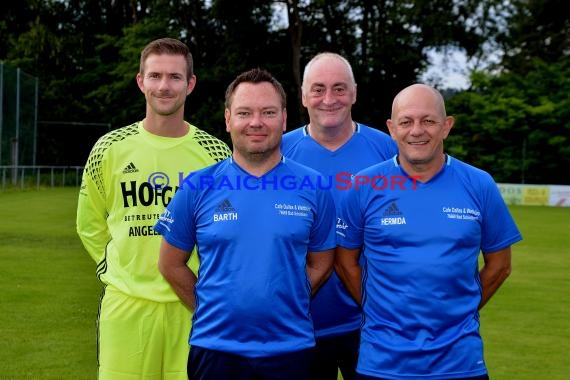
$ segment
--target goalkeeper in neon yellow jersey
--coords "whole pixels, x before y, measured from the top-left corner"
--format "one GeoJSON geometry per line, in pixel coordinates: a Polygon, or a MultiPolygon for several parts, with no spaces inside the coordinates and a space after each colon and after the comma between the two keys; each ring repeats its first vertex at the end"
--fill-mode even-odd
{"type": "MultiPolygon", "coordinates": [[[[180,300],[160,273],[157,266],[161,237],[152,228],[183,180],[189,173],[218,162],[231,154],[227,144],[183,120],[185,99],[193,90],[196,83],[191,54],[185,44],[175,39],[165,38],[150,42],[141,53],[139,72],[135,79],[146,100],[146,116],[143,120],[105,134],[94,145],[85,166],[78,202],[77,217],[77,231],[87,251],[97,264],[97,276],[104,285],[98,317],[98,379],[187,379],[186,368],[189,348],[188,340],[191,324],[191,312],[180,300]]],[[[197,263],[190,259],[188,266],[197,274],[197,263]]]]}

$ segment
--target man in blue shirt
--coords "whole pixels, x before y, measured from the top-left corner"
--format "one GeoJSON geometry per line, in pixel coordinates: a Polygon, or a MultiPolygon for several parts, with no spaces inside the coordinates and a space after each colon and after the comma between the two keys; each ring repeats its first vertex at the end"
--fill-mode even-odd
{"type": "Polygon", "coordinates": [[[338,246],[335,268],[356,300],[362,305],[364,314],[359,359],[357,367],[358,379],[479,379],[488,379],[480,333],[478,312],[498,289],[511,272],[511,245],[522,239],[494,181],[489,174],[445,154],[443,144],[454,123],[453,117],[446,115],[443,97],[433,88],[420,83],[404,88],[394,99],[391,118],[387,122],[390,133],[397,143],[400,152],[393,159],[358,172],[341,205],[340,221],[337,225],[338,246]],[[478,259],[482,251],[484,263],[478,270],[478,259]]]}
{"type": "MultiPolygon", "coordinates": [[[[308,124],[284,135],[282,149],[285,156],[317,170],[332,184],[332,191],[337,207],[344,189],[349,185],[351,175],[367,167],[393,157],[397,152],[396,144],[388,134],[353,121],[351,111],[357,96],[357,88],[351,66],[345,58],[337,54],[326,52],[317,55],[309,61],[304,70],[302,89],[302,101],[308,112],[309,118],[308,124]]],[[[344,287],[337,275],[334,272],[314,297],[311,303],[311,312],[314,322],[316,337],[316,349],[312,368],[313,380],[336,380],[339,368],[345,380],[354,379],[358,353],[361,317],[361,309],[344,287]]]]}
{"type": "Polygon", "coordinates": [[[282,85],[264,70],[254,69],[239,75],[227,88],[225,111],[226,129],[230,133],[234,149],[232,157],[192,174],[185,180],[155,227],[163,236],[158,267],[179,296],[194,312],[188,367],[188,376],[193,379],[308,379],[310,362],[315,342],[313,326],[309,310],[310,298],[331,273],[336,242],[334,228],[335,216],[334,203],[330,191],[319,186],[318,172],[281,156],[280,148],[282,135],[286,125],[286,98],[282,85]],[[185,265],[195,245],[200,261],[198,280],[185,265]]]}

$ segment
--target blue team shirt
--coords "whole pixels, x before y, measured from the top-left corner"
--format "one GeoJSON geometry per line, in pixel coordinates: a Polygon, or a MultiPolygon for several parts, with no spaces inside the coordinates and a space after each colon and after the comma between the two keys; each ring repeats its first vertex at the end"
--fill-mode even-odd
{"type": "Polygon", "coordinates": [[[363,265],[362,299],[364,315],[360,352],[357,371],[365,375],[398,379],[445,379],[477,376],[486,374],[482,341],[479,331],[478,307],[482,292],[478,270],[478,256],[481,251],[485,254],[503,249],[522,239],[494,181],[489,174],[448,156],[443,169],[425,184],[409,178],[399,165],[396,158],[368,168],[356,175],[355,181],[374,180],[375,185],[362,185],[347,192],[341,207],[341,222],[337,224],[337,240],[339,245],[351,249],[362,247],[363,265]]]}
{"type": "Polygon", "coordinates": [[[309,307],[311,292],[310,282],[306,270],[306,260],[308,252],[328,250],[336,247],[334,202],[329,190],[324,190],[317,184],[318,172],[286,158],[262,177],[250,176],[230,158],[190,175],[181,186],[155,227],[169,243],[188,252],[196,245],[201,264],[195,289],[196,301],[190,344],[201,347],[249,357],[271,356],[314,347],[314,333],[309,307]]]}
{"type": "MultiPolygon", "coordinates": [[[[343,191],[350,185],[350,176],[367,167],[389,159],[397,154],[397,146],[388,134],[361,124],[356,123],[355,133],[345,144],[335,151],[330,151],[315,141],[307,132],[306,127],[296,129],[284,135],[282,145],[282,151],[285,156],[317,170],[328,179],[331,179],[333,195],[338,206],[343,191]]],[[[335,272],[319,290],[311,302],[311,311],[317,336],[331,336],[353,331],[359,329],[361,321],[361,309],[346,290],[335,272]]]]}

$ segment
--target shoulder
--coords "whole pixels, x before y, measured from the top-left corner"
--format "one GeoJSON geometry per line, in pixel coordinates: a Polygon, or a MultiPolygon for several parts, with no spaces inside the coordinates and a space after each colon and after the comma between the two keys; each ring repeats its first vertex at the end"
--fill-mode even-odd
{"type": "Polygon", "coordinates": [[[282,140],[282,150],[287,150],[295,146],[301,142],[305,137],[304,126],[301,126],[284,134],[282,140]]]}
{"type": "Polygon", "coordinates": [[[356,135],[360,137],[359,143],[368,147],[379,153],[383,159],[388,159],[397,154],[397,145],[390,135],[380,130],[372,128],[362,124],[358,123],[358,131],[356,135]]]}
{"type": "Polygon", "coordinates": [[[378,139],[388,141],[392,140],[390,135],[383,131],[368,126],[360,123],[357,123],[359,133],[360,133],[365,136],[367,136],[378,139]]]}
{"type": "Polygon", "coordinates": [[[491,174],[486,171],[469,164],[465,162],[448,155],[448,163],[454,171],[459,177],[472,184],[477,183],[483,185],[488,185],[497,186],[491,174]]]}
{"type": "Polygon", "coordinates": [[[321,176],[321,173],[314,169],[306,165],[300,163],[293,159],[286,157],[288,158],[284,158],[283,165],[294,174],[301,177],[308,176],[321,176]]]}
{"type": "Polygon", "coordinates": [[[90,153],[88,161],[90,162],[94,160],[100,162],[103,157],[107,155],[111,147],[122,146],[128,146],[128,149],[135,149],[129,145],[136,145],[136,142],[132,142],[132,138],[140,135],[139,121],[128,126],[116,129],[106,133],[97,140],[90,153]]]}
{"type": "Polygon", "coordinates": [[[374,164],[363,169],[356,173],[356,175],[364,175],[369,176],[380,175],[384,175],[398,169],[398,165],[396,163],[396,157],[374,164]]]}
{"type": "Polygon", "coordinates": [[[468,175],[484,177],[492,177],[488,172],[484,170],[467,163],[452,156],[448,155],[448,164],[453,167],[457,171],[468,175]]]}
{"type": "Polygon", "coordinates": [[[305,125],[302,125],[290,131],[287,131],[283,136],[283,140],[296,140],[301,139],[305,136],[305,132],[304,131],[305,125]]]}
{"type": "Polygon", "coordinates": [[[113,160],[112,156],[115,152],[124,150],[135,151],[138,147],[138,139],[135,137],[140,136],[139,121],[128,126],[116,129],[106,133],[97,140],[90,152],[85,167],[85,173],[100,184],[97,186],[103,187],[101,180],[105,161],[113,160]]]}
{"type": "Polygon", "coordinates": [[[225,174],[228,169],[230,162],[230,158],[226,158],[213,164],[199,169],[194,172],[199,175],[215,177],[220,176],[225,174]]]}
{"type": "Polygon", "coordinates": [[[231,151],[227,144],[218,138],[201,129],[200,129],[195,126],[190,124],[191,128],[193,128],[194,133],[192,135],[192,139],[202,147],[207,154],[211,157],[217,162],[223,160],[231,155],[231,151]]]}
{"type": "Polygon", "coordinates": [[[191,172],[181,181],[180,189],[186,190],[187,184],[190,190],[198,190],[205,191],[209,189],[213,184],[215,182],[226,175],[230,159],[227,158],[210,165],[191,172]]]}
{"type": "Polygon", "coordinates": [[[110,146],[114,144],[125,140],[133,136],[136,136],[140,134],[139,121],[130,125],[110,131],[105,134],[99,138],[95,144],[95,147],[99,149],[106,149],[110,146]]]}

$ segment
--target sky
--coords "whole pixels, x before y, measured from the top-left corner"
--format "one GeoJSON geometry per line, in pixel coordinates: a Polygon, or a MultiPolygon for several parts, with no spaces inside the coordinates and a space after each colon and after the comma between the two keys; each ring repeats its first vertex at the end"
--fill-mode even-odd
{"type": "Polygon", "coordinates": [[[429,65],[426,71],[419,79],[435,86],[431,79],[432,78],[437,80],[438,87],[453,89],[466,89],[470,86],[468,63],[466,56],[463,52],[457,49],[453,49],[446,52],[437,52],[434,50],[428,52],[428,57],[429,65]]]}
{"type": "MultiPolygon", "coordinates": [[[[444,89],[456,89],[460,90],[468,88],[470,84],[469,75],[469,63],[464,52],[458,49],[447,49],[442,52],[432,50],[427,52],[429,64],[426,72],[419,77],[418,80],[438,87],[444,89]]],[[[282,28],[286,27],[287,21],[286,7],[284,3],[278,2],[273,4],[275,11],[273,22],[277,28],[282,28]]]]}

